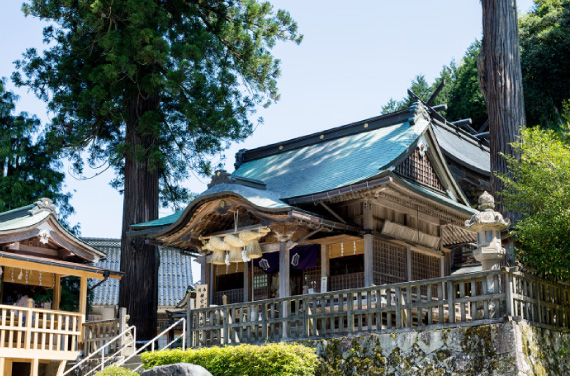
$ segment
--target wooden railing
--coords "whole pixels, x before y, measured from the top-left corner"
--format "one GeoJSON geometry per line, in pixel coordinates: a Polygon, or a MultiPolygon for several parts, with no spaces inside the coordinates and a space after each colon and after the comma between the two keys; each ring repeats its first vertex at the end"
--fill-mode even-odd
{"type": "Polygon", "coordinates": [[[503,269],[442,278],[385,285],[237,304],[191,310],[188,314],[189,334],[189,346],[196,347],[243,343],[258,343],[359,334],[415,327],[443,326],[483,324],[500,321],[506,315],[517,316],[542,325],[562,327],[569,327],[570,310],[569,301],[570,287],[545,282],[508,269],[503,269]]]}
{"type": "MultiPolygon", "coordinates": [[[[104,345],[111,339],[118,335],[120,333],[119,328],[119,319],[108,320],[92,321],[84,323],[84,350],[86,354],[89,354],[96,351],[104,345]]],[[[108,351],[115,352],[118,345],[118,342],[115,346],[109,347],[108,351]]]]}
{"type": "Polygon", "coordinates": [[[519,272],[512,272],[507,275],[507,294],[512,298],[507,301],[512,316],[519,317],[540,326],[551,328],[570,328],[570,286],[544,281],[530,275],[519,272]]]}
{"type": "Polygon", "coordinates": [[[81,334],[81,330],[84,316],[78,313],[3,305],[0,305],[0,354],[5,356],[30,358],[30,350],[69,352],[69,358],[76,358],[81,334]]]}
{"type": "MultiPolygon", "coordinates": [[[[88,321],[83,324],[83,329],[84,355],[86,356],[97,351],[120,333],[124,331],[127,327],[128,317],[126,313],[126,308],[120,308],[118,312],[118,318],[108,320],[88,321]]],[[[106,353],[115,353],[122,344],[121,340],[118,342],[114,342],[112,345],[106,346],[106,353]]]]}

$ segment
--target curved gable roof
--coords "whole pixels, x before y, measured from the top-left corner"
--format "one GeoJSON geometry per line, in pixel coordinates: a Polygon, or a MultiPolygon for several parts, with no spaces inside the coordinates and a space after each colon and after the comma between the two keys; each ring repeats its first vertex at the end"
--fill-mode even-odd
{"type": "Polygon", "coordinates": [[[290,198],[339,188],[374,177],[400,157],[418,138],[426,129],[429,123],[424,120],[411,125],[408,121],[386,126],[380,128],[306,146],[244,163],[232,174],[252,179],[261,180],[267,185],[267,189],[280,193],[282,198],[290,198]]]}

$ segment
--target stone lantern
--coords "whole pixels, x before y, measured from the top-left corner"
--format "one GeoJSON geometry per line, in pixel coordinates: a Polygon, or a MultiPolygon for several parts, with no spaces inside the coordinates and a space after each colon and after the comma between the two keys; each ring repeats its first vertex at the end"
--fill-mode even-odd
{"type": "Polygon", "coordinates": [[[482,271],[500,269],[500,263],[506,254],[505,250],[502,246],[500,234],[501,230],[510,227],[510,219],[504,219],[501,213],[494,211],[495,206],[494,197],[485,191],[479,198],[479,213],[473,215],[470,220],[466,221],[465,226],[469,231],[477,232],[478,236],[477,248],[473,252],[474,258],[482,264],[482,271]]]}

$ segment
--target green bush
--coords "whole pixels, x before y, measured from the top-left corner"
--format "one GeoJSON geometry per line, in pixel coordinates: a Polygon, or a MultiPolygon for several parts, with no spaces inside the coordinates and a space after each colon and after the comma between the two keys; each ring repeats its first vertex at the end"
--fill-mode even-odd
{"type": "Polygon", "coordinates": [[[103,371],[96,372],[95,376],[139,376],[139,374],[138,373],[124,368],[113,366],[105,368],[103,371]]]}
{"type": "Polygon", "coordinates": [[[183,350],[179,349],[143,353],[141,356],[144,368],[149,369],[156,366],[179,363],[190,363],[202,366],[215,376],[243,375],[248,376],[293,376],[302,375],[309,376],[314,375],[317,364],[317,356],[314,349],[300,345],[280,343],[260,346],[246,345],[183,350]]]}

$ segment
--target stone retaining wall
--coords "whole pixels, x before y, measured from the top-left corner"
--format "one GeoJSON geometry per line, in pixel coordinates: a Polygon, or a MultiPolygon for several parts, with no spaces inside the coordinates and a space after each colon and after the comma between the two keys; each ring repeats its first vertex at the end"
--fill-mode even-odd
{"type": "Polygon", "coordinates": [[[316,348],[318,355],[323,359],[317,375],[439,375],[561,375],[570,375],[570,334],[531,326],[524,322],[508,322],[484,325],[432,330],[419,330],[322,340],[301,341],[302,344],[316,348]]]}

